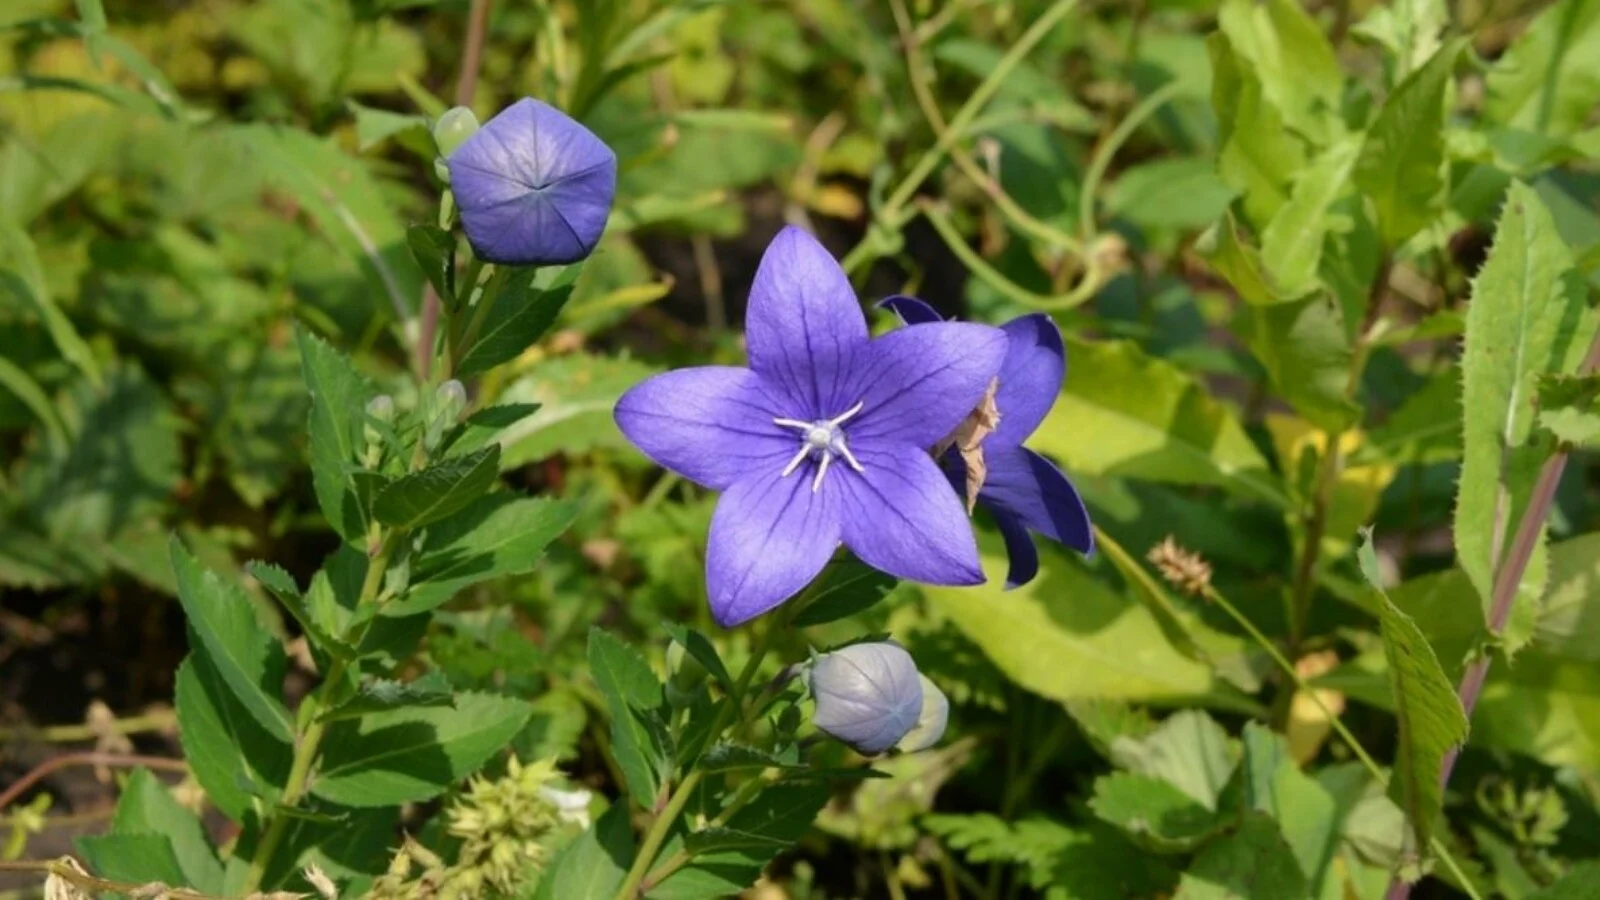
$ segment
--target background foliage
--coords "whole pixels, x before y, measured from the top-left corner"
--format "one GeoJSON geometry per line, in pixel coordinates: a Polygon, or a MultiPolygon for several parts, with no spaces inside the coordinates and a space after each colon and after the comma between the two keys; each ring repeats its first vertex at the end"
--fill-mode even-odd
{"type": "MultiPolygon", "coordinates": [[[[742,360],[735,324],[761,248],[784,221],[807,225],[844,259],[868,297],[916,292],[947,313],[990,323],[1045,307],[1068,334],[1068,383],[1030,446],[1057,459],[1090,501],[1101,549],[1090,561],[1049,547],[1037,582],[1006,592],[998,536],[984,534],[987,588],[852,587],[843,618],[781,636],[791,658],[864,632],[893,633],[953,700],[951,735],[940,747],[875,763],[891,777],[772,797],[758,844],[690,848],[733,874],[650,896],[706,896],[746,886],[757,866],[792,896],[1380,897],[1397,870],[1429,896],[1594,897],[1600,844],[1600,587],[1592,339],[1600,257],[1600,3],[1165,1],[1123,3],[606,0],[492,5],[471,104],[483,118],[524,94],[559,104],[616,148],[622,166],[614,219],[552,324],[469,363],[476,409],[538,403],[532,414],[465,427],[458,452],[512,490],[475,499],[472,544],[436,528],[412,563],[420,589],[360,634],[399,694],[357,694],[331,723],[313,808],[294,822],[264,884],[311,891],[299,871],[314,863],[348,891],[383,890],[386,872],[477,865],[473,809],[524,809],[552,771],[506,767],[554,757],[567,780],[613,799],[591,829],[536,834],[511,883],[544,896],[609,896],[630,807],[661,775],[617,743],[666,670],[664,620],[715,636],[714,658],[748,659],[748,634],[719,632],[705,610],[702,559],[713,498],[657,470],[623,444],[609,413],[621,390],[666,366],[742,360]],[[1468,717],[1455,685],[1487,665],[1468,717]],[[1445,790],[1438,772],[1466,744],[1445,790]]],[[[231,877],[214,848],[255,841],[249,811],[286,778],[299,705],[355,611],[363,521],[328,521],[329,498],[360,487],[318,456],[376,392],[411,410],[433,402],[412,377],[426,269],[408,243],[408,227],[436,218],[431,120],[458,86],[469,4],[359,0],[99,4],[20,0],[0,20],[0,623],[1,783],[19,779],[64,740],[188,761],[176,794],[144,768],[104,784],[59,774],[6,800],[7,859],[77,853],[98,876],[222,890],[231,877]]],[[[396,495],[380,518],[418,525],[417,506],[396,495]]]]}

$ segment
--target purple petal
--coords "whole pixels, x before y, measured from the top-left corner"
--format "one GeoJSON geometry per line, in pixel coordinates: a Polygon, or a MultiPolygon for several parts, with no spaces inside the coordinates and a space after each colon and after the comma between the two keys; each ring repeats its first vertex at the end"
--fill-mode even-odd
{"type": "Polygon", "coordinates": [[[773,392],[760,376],[748,369],[731,367],[698,367],[672,371],[650,378],[627,391],[617,402],[613,416],[624,435],[652,460],[707,488],[723,490],[755,470],[779,472],[798,447],[796,439],[771,422],[789,413],[773,405],[773,392]]]}
{"type": "Polygon", "coordinates": [[[917,298],[905,295],[892,295],[880,301],[878,307],[890,310],[894,314],[905,324],[910,325],[943,322],[943,319],[932,306],[917,298]]]}
{"type": "Polygon", "coordinates": [[[1002,327],[1008,338],[1007,352],[1000,369],[996,402],[1001,418],[998,428],[987,440],[986,447],[1019,447],[1044,419],[1060,393],[1065,373],[1064,345],[1058,326],[1047,314],[1035,313],[1014,319],[1002,327]]]}
{"type": "Polygon", "coordinates": [[[489,262],[516,265],[566,264],[587,257],[603,233],[615,191],[617,168],[615,153],[591,132],[559,110],[531,98],[523,98],[490,120],[447,159],[453,192],[467,237],[478,257],[489,262]]]}
{"type": "Polygon", "coordinates": [[[1039,567],[1039,557],[1031,535],[1019,517],[1010,513],[991,508],[991,513],[1000,532],[1008,555],[1009,565],[1006,583],[1007,590],[1029,583],[1036,575],[1039,567]]]}
{"type": "Polygon", "coordinates": [[[869,339],[863,311],[842,268],[811,234],[790,225],[777,234],[764,253],[751,289],[746,317],[746,334],[751,368],[781,387],[805,409],[798,419],[830,418],[841,413],[854,399],[840,406],[837,398],[844,367],[869,339]]]}
{"type": "Polygon", "coordinates": [[[1044,457],[1024,448],[998,449],[985,444],[987,473],[978,501],[995,512],[997,520],[1003,515],[1014,517],[1029,529],[1085,554],[1093,553],[1093,535],[1087,511],[1076,490],[1058,468],[1044,457]]]}
{"type": "Polygon", "coordinates": [[[838,491],[825,485],[823,491],[812,491],[811,479],[797,473],[783,479],[776,466],[733,484],[720,498],[711,522],[706,568],[711,610],[717,623],[731,629],[781,604],[804,588],[824,567],[839,544],[840,526],[838,491]]]}
{"type": "Polygon", "coordinates": [[[900,578],[938,585],[967,585],[981,583],[984,579],[970,520],[944,474],[925,452],[911,445],[877,444],[851,447],[864,469],[861,473],[847,470],[829,475],[830,483],[838,484],[844,543],[867,564],[900,578]]]}
{"type": "Polygon", "coordinates": [[[996,377],[1006,352],[1007,337],[999,328],[969,323],[918,324],[893,331],[870,342],[855,358],[840,401],[847,407],[862,402],[862,413],[845,426],[852,441],[868,440],[910,444],[927,448],[948,436],[979,404],[992,379],[996,377]]]}

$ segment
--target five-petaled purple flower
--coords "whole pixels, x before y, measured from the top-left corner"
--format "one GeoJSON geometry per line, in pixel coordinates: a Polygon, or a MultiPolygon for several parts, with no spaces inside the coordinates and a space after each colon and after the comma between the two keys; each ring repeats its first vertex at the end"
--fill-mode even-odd
{"type": "Polygon", "coordinates": [[[466,235],[477,257],[487,262],[512,265],[568,264],[588,257],[604,230],[615,192],[617,164],[614,152],[589,130],[554,107],[526,97],[488,121],[447,158],[451,185],[466,235]]]}
{"type": "MultiPolygon", "coordinates": [[[[1038,573],[1038,555],[1028,532],[1033,531],[1083,553],[1093,553],[1094,542],[1089,516],[1077,491],[1055,464],[1021,445],[1041,423],[1060,392],[1065,373],[1064,345],[1058,328],[1048,315],[1037,313],[1016,318],[1002,326],[1009,344],[999,375],[995,403],[1000,415],[998,427],[981,443],[987,473],[976,501],[991,513],[1003,537],[1010,561],[1007,584],[1010,588],[1027,583],[1038,573]]],[[[880,302],[913,328],[943,321],[936,311],[918,298],[895,296],[880,302]]],[[[952,447],[941,460],[958,492],[965,490],[966,470],[960,454],[952,447]]]]}
{"type": "Polygon", "coordinates": [[[1007,336],[997,328],[967,323],[920,324],[870,340],[864,313],[842,268],[810,234],[789,226],[769,246],[757,271],[745,318],[750,367],[695,367],[658,375],[632,388],[617,403],[615,418],[624,434],[653,460],[703,486],[722,491],[708,535],[707,582],[713,616],[724,627],[736,626],[775,607],[801,590],[823,568],[841,542],[867,564],[896,576],[930,584],[967,585],[983,581],[973,532],[961,502],[926,450],[951,433],[979,403],[1006,355],[1007,336]]]}

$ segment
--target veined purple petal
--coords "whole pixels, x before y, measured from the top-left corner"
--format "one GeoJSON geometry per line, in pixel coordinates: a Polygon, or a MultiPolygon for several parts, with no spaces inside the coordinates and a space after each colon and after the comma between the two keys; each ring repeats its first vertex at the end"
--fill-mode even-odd
{"type": "Polygon", "coordinates": [[[877,304],[879,308],[887,309],[898,317],[903,323],[908,325],[932,323],[945,321],[932,306],[918,298],[906,295],[893,295],[883,299],[877,304]]]}
{"type": "Polygon", "coordinates": [[[760,376],[748,369],[729,367],[698,367],[672,371],[650,378],[627,391],[618,401],[613,415],[624,435],[652,460],[707,488],[724,489],[755,471],[778,472],[796,449],[795,439],[771,422],[789,412],[773,405],[773,393],[760,376]]]}
{"type": "Polygon", "coordinates": [[[997,513],[1014,517],[1029,529],[1085,554],[1093,553],[1093,536],[1088,514],[1077,491],[1058,468],[1048,460],[1026,448],[992,449],[985,445],[987,474],[978,501],[997,513]]]}
{"type": "Polygon", "coordinates": [[[838,492],[832,480],[814,493],[810,479],[795,473],[784,479],[777,465],[734,483],[720,498],[711,522],[706,568],[711,611],[718,624],[731,628],[763,614],[798,593],[822,570],[838,546],[841,531],[838,492]]]}
{"type": "Polygon", "coordinates": [[[1059,328],[1049,316],[1042,312],[1015,318],[1001,327],[1008,339],[1006,355],[1000,369],[996,404],[1000,414],[1000,422],[996,430],[985,442],[986,448],[1019,447],[1041,423],[1060,394],[1065,372],[1064,346],[1059,328]]]}
{"type": "Polygon", "coordinates": [[[984,581],[970,519],[944,474],[927,454],[913,445],[872,443],[852,447],[864,471],[845,471],[829,481],[838,487],[843,542],[865,563],[900,578],[938,585],[972,585],[984,581]]]}
{"type": "Polygon", "coordinates": [[[837,262],[811,234],[789,225],[772,240],[763,256],[750,292],[745,324],[750,367],[783,389],[805,409],[798,418],[832,418],[856,401],[840,398],[840,381],[851,358],[868,342],[866,320],[850,282],[837,262]]]}
{"type": "Polygon", "coordinates": [[[874,339],[855,356],[841,400],[848,405],[863,403],[862,412],[849,426],[851,441],[885,441],[927,448],[945,438],[976,408],[999,370],[1007,349],[1006,333],[993,327],[967,323],[939,323],[908,326],[874,339]]]}
{"type": "Polygon", "coordinates": [[[489,262],[514,265],[568,264],[589,255],[603,232],[614,197],[617,167],[614,152],[589,130],[554,107],[526,97],[491,119],[446,159],[453,192],[467,237],[478,257],[489,262]]]}
{"type": "Polygon", "coordinates": [[[1008,589],[1025,585],[1038,574],[1039,558],[1031,533],[1016,514],[984,505],[989,508],[1002,537],[1009,561],[1006,583],[1008,589]]]}

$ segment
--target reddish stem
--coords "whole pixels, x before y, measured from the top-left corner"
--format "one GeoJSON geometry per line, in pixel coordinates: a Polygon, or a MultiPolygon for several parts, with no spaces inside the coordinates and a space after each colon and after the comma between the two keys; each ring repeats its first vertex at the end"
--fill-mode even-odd
{"type": "Polygon", "coordinates": [[[93,766],[128,767],[143,766],[147,768],[183,772],[188,772],[188,765],[182,760],[161,757],[127,754],[92,752],[76,752],[53,757],[42,762],[0,793],[0,811],[2,811],[34,785],[56,771],[65,768],[84,765],[93,766]]]}

